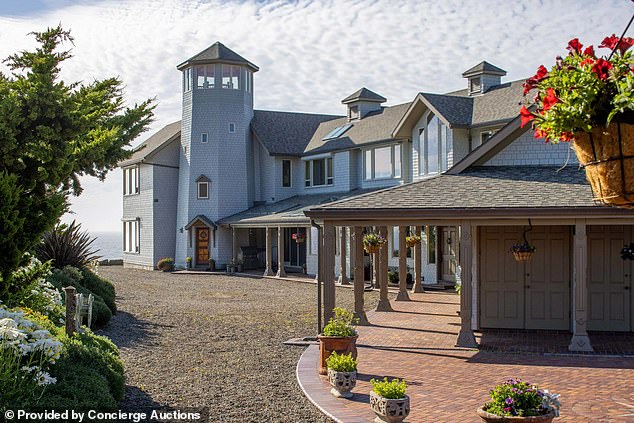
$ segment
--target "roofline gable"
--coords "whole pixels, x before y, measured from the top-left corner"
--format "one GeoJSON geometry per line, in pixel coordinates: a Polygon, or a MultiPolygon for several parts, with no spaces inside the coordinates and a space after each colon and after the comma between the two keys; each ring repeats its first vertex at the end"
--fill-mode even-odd
{"type": "Polygon", "coordinates": [[[424,111],[420,111],[421,103],[438,116],[443,123],[451,129],[462,127],[461,125],[453,125],[424,97],[424,93],[418,93],[417,95],[401,119],[400,119],[392,133],[393,138],[397,139],[400,138],[411,138],[411,128],[413,128],[413,123],[409,131],[404,134],[401,132],[407,121],[409,121],[413,113],[420,112],[416,118],[416,122],[421,118],[424,111]]]}

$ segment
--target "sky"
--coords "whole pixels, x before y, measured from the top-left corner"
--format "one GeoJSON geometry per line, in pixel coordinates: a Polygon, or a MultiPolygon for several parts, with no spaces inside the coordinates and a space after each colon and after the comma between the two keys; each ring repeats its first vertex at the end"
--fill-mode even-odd
{"type": "MultiPolygon", "coordinates": [[[[386,97],[389,105],[411,101],[419,91],[439,93],[466,88],[461,72],[485,60],[509,72],[503,82],[532,76],[540,64],[552,66],[555,56],[565,54],[567,42],[577,36],[582,43],[598,45],[605,36],[622,32],[634,11],[633,0],[477,0],[392,0],[298,1],[130,0],[0,0],[0,58],[34,46],[33,37],[26,34],[60,24],[75,37],[75,45],[68,45],[75,56],[63,65],[62,78],[66,81],[91,81],[116,75],[124,81],[126,99],[131,105],[149,98],[156,98],[156,119],[150,130],[132,143],[137,145],[158,129],[181,118],[181,75],[175,66],[218,40],[260,67],[254,78],[255,105],[257,109],[343,114],[346,110],[339,100],[364,86],[386,97]]],[[[120,231],[122,210],[121,171],[117,168],[102,182],[90,177],[81,178],[85,193],[72,200],[72,214],[64,217],[66,221],[76,219],[89,231],[120,231]]],[[[7,68],[0,63],[0,72],[7,74],[7,68]]]]}

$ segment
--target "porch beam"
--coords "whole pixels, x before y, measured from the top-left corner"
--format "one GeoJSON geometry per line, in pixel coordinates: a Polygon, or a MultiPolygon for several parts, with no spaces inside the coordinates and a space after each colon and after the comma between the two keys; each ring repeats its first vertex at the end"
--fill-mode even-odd
{"type": "Polygon", "coordinates": [[[478,348],[472,328],[472,263],[473,259],[472,242],[472,234],[475,229],[470,221],[463,221],[460,225],[459,261],[461,270],[461,278],[462,284],[460,298],[460,306],[461,328],[457,339],[456,346],[470,348],[478,348]]]}
{"type": "MultiPolygon", "coordinates": [[[[387,275],[388,271],[388,255],[389,241],[374,255],[378,256],[377,275],[377,281],[379,285],[379,301],[376,307],[376,312],[388,312],[393,311],[388,298],[388,279],[387,275]]],[[[387,227],[381,226],[378,233],[387,239],[387,227]]]]}
{"type": "Polygon", "coordinates": [[[407,231],[407,227],[403,226],[398,227],[399,239],[399,291],[395,301],[410,301],[409,295],[408,295],[406,283],[407,283],[407,246],[406,241],[407,231]]]}
{"type": "Polygon", "coordinates": [[[278,258],[277,256],[278,264],[278,270],[276,276],[278,278],[282,277],[286,277],[286,273],[284,267],[284,236],[283,238],[284,232],[283,227],[277,227],[277,248],[278,258]]]}
{"type": "Polygon", "coordinates": [[[353,233],[351,247],[353,244],[354,264],[354,314],[358,321],[357,325],[368,325],[369,323],[364,308],[364,291],[365,285],[364,262],[363,237],[363,228],[358,226],[357,226],[352,229],[353,233]]]}
{"type": "Polygon", "coordinates": [[[338,283],[342,285],[350,285],[350,282],[347,276],[347,262],[346,264],[347,257],[346,246],[347,248],[346,232],[346,228],[347,227],[343,226],[339,228],[341,233],[340,246],[340,259],[339,274],[338,283]]]}
{"type": "Polygon", "coordinates": [[[586,223],[584,219],[579,219],[575,224],[574,231],[573,278],[573,289],[572,322],[573,333],[569,348],[570,351],[581,352],[592,352],[593,350],[587,331],[588,310],[587,309],[588,283],[587,279],[588,265],[588,253],[586,223]]]}
{"type": "MultiPolygon", "coordinates": [[[[425,292],[422,282],[422,241],[413,247],[414,263],[414,282],[412,290],[413,293],[420,293],[425,292]]],[[[422,233],[422,226],[415,226],[415,234],[420,237],[422,233]]]]}
{"type": "Polygon", "coordinates": [[[263,276],[274,276],[272,264],[272,227],[265,227],[266,245],[265,251],[266,259],[266,267],[263,276]]]}
{"type": "Polygon", "coordinates": [[[335,280],[334,276],[335,256],[334,226],[328,222],[324,222],[323,230],[322,267],[320,270],[320,275],[323,275],[324,309],[324,322],[327,323],[333,315],[333,311],[335,306],[335,280]]]}

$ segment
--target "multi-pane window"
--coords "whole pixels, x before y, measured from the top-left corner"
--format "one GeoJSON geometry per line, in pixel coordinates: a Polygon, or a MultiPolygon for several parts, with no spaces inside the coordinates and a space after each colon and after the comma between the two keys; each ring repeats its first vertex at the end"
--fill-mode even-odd
{"type": "Polygon", "coordinates": [[[240,73],[241,69],[240,66],[222,64],[222,88],[231,89],[240,89],[240,73]]]}
{"type": "Polygon", "coordinates": [[[184,92],[189,92],[192,88],[192,68],[187,68],[183,73],[183,88],[184,92]]]}
{"type": "Polygon", "coordinates": [[[284,159],[283,161],[282,159],[282,187],[290,187],[292,186],[291,169],[291,160],[284,159]]]}
{"type": "Polygon", "coordinates": [[[399,178],[402,176],[402,168],[401,146],[399,144],[367,150],[364,151],[364,180],[376,179],[399,178]]]}
{"type": "Polygon", "coordinates": [[[419,129],[419,175],[435,175],[448,169],[448,129],[446,125],[440,121],[440,119],[431,112],[427,117],[425,127],[419,129]]]}
{"type": "Polygon", "coordinates": [[[123,221],[123,251],[127,253],[140,253],[139,240],[139,224],[138,220],[133,220],[129,221],[123,221]]]}
{"type": "Polygon", "coordinates": [[[139,176],[138,165],[133,167],[125,168],[123,170],[123,195],[133,195],[139,193],[139,176]]]}
{"type": "Polygon", "coordinates": [[[305,187],[316,186],[333,185],[334,181],[333,172],[333,159],[329,157],[330,158],[319,159],[307,161],[305,165],[305,187]]]}
{"type": "Polygon", "coordinates": [[[209,182],[203,181],[199,181],[201,182],[197,182],[197,198],[200,199],[208,199],[209,197],[209,182]]]}
{"type": "Polygon", "coordinates": [[[210,89],[215,87],[215,64],[210,64],[208,65],[202,65],[196,66],[197,86],[198,89],[210,89]]]}
{"type": "Polygon", "coordinates": [[[470,93],[478,93],[482,91],[482,86],[481,79],[478,75],[478,77],[470,78],[469,83],[469,89],[470,93]]]}

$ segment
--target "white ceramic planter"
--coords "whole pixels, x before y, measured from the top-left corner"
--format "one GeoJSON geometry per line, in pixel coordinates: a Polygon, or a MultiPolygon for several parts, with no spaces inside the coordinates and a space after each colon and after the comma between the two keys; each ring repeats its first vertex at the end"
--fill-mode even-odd
{"type": "Polygon", "coordinates": [[[375,420],[376,423],[397,423],[401,422],[409,415],[410,409],[410,401],[407,395],[403,398],[399,399],[388,399],[381,396],[372,391],[370,394],[370,406],[377,416],[375,420]]]}
{"type": "Polygon", "coordinates": [[[329,382],[332,386],[331,393],[336,397],[351,398],[353,394],[350,392],[356,385],[357,375],[357,371],[347,372],[338,372],[328,368],[328,376],[329,382]]]}

